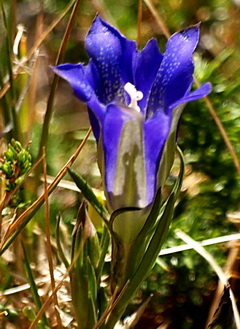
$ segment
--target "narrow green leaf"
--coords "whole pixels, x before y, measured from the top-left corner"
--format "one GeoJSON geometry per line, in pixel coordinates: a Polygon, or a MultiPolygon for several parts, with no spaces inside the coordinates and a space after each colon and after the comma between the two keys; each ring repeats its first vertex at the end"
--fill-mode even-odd
{"type": "Polygon", "coordinates": [[[184,169],[185,167],[183,154],[179,146],[177,144],[177,152],[179,156],[180,162],[180,168],[177,180],[173,187],[173,191],[175,194],[175,199],[177,199],[182,185],[184,173],[184,169]]]}
{"type": "MultiPolygon", "coordinates": [[[[159,189],[151,210],[149,206],[144,215],[144,208],[142,211],[138,210],[131,210],[132,224],[138,226],[134,231],[134,227],[131,232],[133,236],[126,234],[127,229],[125,225],[123,225],[124,229],[119,228],[118,233],[122,232],[121,236],[115,234],[114,226],[112,230],[112,260],[111,265],[112,269],[111,282],[112,289],[117,286],[121,286],[125,284],[127,280],[129,280],[135,272],[141,261],[148,244],[148,242],[151,236],[150,232],[159,214],[161,194],[159,189]],[[141,218],[142,213],[144,216],[141,218]],[[140,224],[138,221],[140,218],[140,224]]],[[[113,212],[110,223],[114,222],[117,219],[116,214],[121,213],[121,217],[123,224],[125,220],[126,209],[113,212]]],[[[121,225],[120,219],[118,222],[119,226],[121,225]]]]}
{"type": "Polygon", "coordinates": [[[98,235],[95,227],[91,221],[89,217],[86,209],[85,208],[86,214],[86,220],[84,224],[84,231],[85,239],[87,239],[87,250],[89,258],[94,269],[95,270],[98,266],[99,259],[100,255],[100,247],[98,235]]]}
{"type": "Polygon", "coordinates": [[[103,219],[106,225],[108,226],[109,224],[107,217],[108,212],[107,211],[106,209],[98,199],[94,193],[92,189],[83,177],[79,174],[78,174],[73,170],[69,168],[68,167],[68,171],[73,180],[77,186],[83,194],[86,199],[93,207],[97,212],[103,219]]]}
{"type": "Polygon", "coordinates": [[[100,319],[102,315],[106,309],[108,305],[108,299],[105,289],[103,287],[99,287],[98,292],[98,303],[99,311],[98,318],[100,319]]]}
{"type": "Polygon", "coordinates": [[[106,329],[113,328],[115,324],[119,319],[122,315],[126,307],[138,288],[145,277],[153,265],[155,260],[159,253],[163,242],[166,236],[171,220],[173,211],[174,201],[174,193],[172,193],[168,199],[163,215],[149,245],[147,250],[136,272],[128,282],[127,288],[125,290],[115,306],[112,310],[105,324],[102,328],[106,329]]]}
{"type": "Polygon", "coordinates": [[[106,226],[104,226],[103,231],[102,237],[100,243],[100,253],[98,265],[96,271],[97,282],[100,282],[102,271],[105,261],[105,257],[107,253],[109,246],[110,240],[110,236],[109,231],[106,226]]]}
{"type": "MultiPolygon", "coordinates": [[[[34,302],[36,306],[36,309],[39,310],[41,309],[42,305],[41,299],[38,293],[38,291],[34,278],[30,265],[28,259],[26,250],[23,244],[22,243],[22,247],[24,255],[24,262],[23,260],[25,270],[27,274],[28,279],[30,286],[30,288],[34,302]]],[[[47,319],[45,313],[42,317],[42,320],[43,324],[49,327],[47,319]]]]}
{"type": "Polygon", "coordinates": [[[88,301],[88,305],[89,313],[88,322],[86,328],[86,329],[93,328],[97,321],[97,315],[96,308],[94,302],[92,298],[89,298],[88,301]]]}
{"type": "Polygon", "coordinates": [[[25,316],[26,316],[28,320],[32,322],[36,316],[36,314],[33,309],[29,306],[24,306],[26,307],[23,307],[22,311],[24,315],[25,316]]]}
{"type": "Polygon", "coordinates": [[[77,270],[76,268],[71,271],[70,275],[71,293],[72,297],[72,301],[79,329],[88,329],[87,325],[89,317],[88,292],[88,280],[87,276],[83,271],[83,270],[78,268],[77,270]]]}
{"type": "MultiPolygon", "coordinates": [[[[167,204],[168,200],[161,204],[161,190],[159,189],[158,193],[157,193],[150,213],[146,221],[144,226],[139,234],[132,247],[132,251],[131,251],[134,256],[134,263],[137,265],[140,261],[150,241],[155,229],[158,222],[161,218],[167,204]]],[[[177,145],[177,151],[179,155],[180,161],[180,168],[179,173],[171,192],[175,194],[175,200],[177,199],[182,183],[184,171],[184,162],[183,155],[179,147],[177,145]]]]}
{"type": "Polygon", "coordinates": [[[97,282],[95,273],[94,268],[89,257],[87,257],[86,263],[87,267],[88,279],[89,284],[88,291],[89,299],[90,297],[93,301],[95,305],[96,304],[97,296],[97,282]]]}
{"type": "Polygon", "coordinates": [[[146,221],[144,226],[139,234],[137,238],[136,245],[139,241],[139,248],[141,243],[142,245],[144,240],[145,241],[153,227],[156,222],[157,218],[161,215],[161,209],[163,212],[163,205],[161,208],[161,189],[159,189],[155,197],[152,208],[146,221]]]}
{"type": "Polygon", "coordinates": [[[61,219],[60,214],[57,218],[56,229],[56,236],[57,250],[60,258],[64,265],[65,265],[66,269],[69,267],[69,263],[63,251],[60,239],[60,221],[61,219]]]}
{"type": "Polygon", "coordinates": [[[99,260],[99,244],[96,229],[88,217],[86,209],[86,201],[83,201],[79,209],[77,218],[73,233],[72,242],[72,260],[78,257],[70,273],[72,297],[73,304],[79,329],[85,329],[92,328],[96,322],[98,312],[97,293],[98,285],[95,270],[99,260]]]}
{"type": "Polygon", "coordinates": [[[85,252],[82,252],[78,260],[74,269],[70,273],[71,291],[73,306],[74,308],[79,329],[88,329],[93,327],[96,322],[97,314],[97,285],[95,273],[92,265],[88,256],[85,257],[85,252]]]}

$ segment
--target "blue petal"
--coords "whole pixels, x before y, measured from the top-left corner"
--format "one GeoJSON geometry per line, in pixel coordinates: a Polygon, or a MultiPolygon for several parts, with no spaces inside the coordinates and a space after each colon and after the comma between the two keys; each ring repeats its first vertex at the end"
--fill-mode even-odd
{"type": "Polygon", "coordinates": [[[153,200],[155,196],[156,192],[156,184],[157,174],[162,153],[164,146],[170,130],[171,124],[171,116],[166,115],[164,111],[159,111],[154,117],[147,120],[144,124],[144,140],[145,156],[145,160],[147,183],[147,189],[148,203],[150,204],[153,200]]]}
{"type": "Polygon", "coordinates": [[[193,74],[194,68],[192,59],[192,55],[199,41],[199,25],[196,25],[173,35],[169,40],[167,46],[164,56],[152,88],[147,111],[147,115],[151,116],[160,108],[165,110],[169,108],[169,106],[181,98],[189,91],[193,81],[193,74]]]}
{"type": "Polygon", "coordinates": [[[95,93],[100,92],[98,72],[97,74],[96,70],[91,62],[86,67],[81,64],[65,64],[54,67],[51,67],[53,71],[64,79],[69,82],[74,91],[74,94],[82,101],[87,103],[89,112],[90,119],[94,134],[98,142],[100,131],[100,125],[104,118],[106,109],[104,105],[100,103],[95,93]]]}
{"type": "Polygon", "coordinates": [[[92,60],[90,60],[88,65],[84,66],[83,65],[84,74],[87,80],[94,90],[99,99],[100,100],[101,100],[101,96],[103,92],[102,89],[101,80],[99,76],[98,70],[92,60]]]}
{"type": "Polygon", "coordinates": [[[93,87],[90,84],[88,80],[85,76],[84,67],[82,64],[63,64],[58,66],[52,67],[52,70],[58,75],[64,79],[69,82],[69,83],[73,89],[76,96],[81,100],[85,102],[87,102],[91,97],[94,93],[93,87]]]}
{"type": "Polygon", "coordinates": [[[197,89],[187,94],[182,98],[177,101],[170,106],[169,109],[170,112],[178,106],[180,105],[188,102],[197,100],[206,96],[212,91],[211,83],[205,83],[197,89]]]}
{"type": "Polygon", "coordinates": [[[89,117],[92,129],[97,142],[98,142],[100,135],[101,128],[105,117],[106,111],[106,106],[99,102],[98,98],[94,95],[95,96],[91,97],[88,103],[88,109],[89,117]]]}
{"type": "Polygon", "coordinates": [[[127,39],[117,30],[97,16],[94,21],[86,38],[86,48],[89,55],[92,59],[98,70],[101,81],[103,93],[102,94],[100,100],[106,104],[111,102],[116,99],[120,101],[124,102],[125,98],[125,93],[123,88],[126,83],[129,82],[133,83],[133,63],[136,52],[136,43],[127,39]]]}
{"type": "Polygon", "coordinates": [[[112,210],[129,207],[144,207],[147,205],[146,200],[146,189],[145,162],[142,139],[143,127],[143,115],[132,109],[114,104],[110,104],[107,108],[107,113],[103,124],[102,137],[103,143],[104,169],[102,166],[101,170],[105,175],[104,179],[105,183],[105,188],[109,204],[112,210]]]}
{"type": "Polygon", "coordinates": [[[159,50],[159,48],[156,40],[152,38],[146,45],[143,50],[137,53],[136,62],[136,66],[134,76],[134,84],[137,90],[140,90],[144,95],[143,99],[138,102],[139,106],[143,111],[146,105],[150,90],[160,65],[163,57],[159,50]]]}

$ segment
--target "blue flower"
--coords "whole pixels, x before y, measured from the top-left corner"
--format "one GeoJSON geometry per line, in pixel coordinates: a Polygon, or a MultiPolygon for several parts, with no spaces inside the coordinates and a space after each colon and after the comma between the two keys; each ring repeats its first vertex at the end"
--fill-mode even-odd
{"type": "Polygon", "coordinates": [[[212,90],[209,82],[203,85],[195,91],[191,91],[194,67],[192,59],[192,55],[199,41],[199,25],[193,26],[175,34],[168,40],[165,53],[161,54],[155,39],[150,40],[142,50],[137,50],[136,42],[127,39],[116,29],[97,16],[94,21],[86,38],[86,49],[90,59],[88,65],[80,64],[65,64],[54,67],[54,72],[69,82],[78,98],[87,104],[92,128],[98,144],[99,160],[99,166],[103,176],[106,196],[111,211],[129,207],[142,209],[152,204],[157,191],[162,183],[160,166],[163,155],[164,147],[171,131],[175,131],[175,137],[180,115],[184,104],[190,101],[196,100],[205,96],[212,90]]]}

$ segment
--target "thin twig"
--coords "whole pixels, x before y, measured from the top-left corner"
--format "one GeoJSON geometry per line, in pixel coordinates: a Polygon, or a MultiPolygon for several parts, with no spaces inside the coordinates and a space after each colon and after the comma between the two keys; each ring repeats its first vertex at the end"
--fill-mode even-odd
{"type": "Polygon", "coordinates": [[[54,22],[44,31],[40,37],[35,43],[31,49],[29,53],[28,58],[29,58],[34,55],[35,50],[39,48],[42,43],[50,33],[60,22],[68,12],[74,5],[76,2],[76,0],[73,0],[68,4],[64,10],[54,22]]]}
{"type": "MultiPolygon", "coordinates": [[[[0,91],[0,99],[4,96],[9,89],[10,88],[10,84],[8,81],[0,91]]],[[[15,75],[14,78],[16,77],[15,75]]]]}
{"type": "Polygon", "coordinates": [[[167,27],[161,17],[157,10],[154,6],[151,0],[144,0],[145,3],[149,10],[152,14],[156,22],[160,28],[165,37],[168,39],[171,35],[167,27]]]}
{"type": "MultiPolygon", "coordinates": [[[[43,149],[43,165],[44,185],[44,189],[45,209],[45,215],[46,241],[47,257],[48,261],[50,277],[52,292],[55,288],[55,282],[53,264],[53,255],[51,243],[50,221],[50,219],[49,212],[50,214],[48,195],[47,187],[48,187],[46,176],[47,176],[47,172],[46,155],[44,147],[43,149]]],[[[59,329],[63,329],[60,316],[58,310],[57,311],[58,303],[57,294],[54,294],[53,298],[54,304],[54,309],[57,322],[58,326],[59,329]]]]}
{"type": "MultiPolygon", "coordinates": [[[[216,112],[209,98],[210,97],[205,97],[204,100],[206,105],[209,110],[210,113],[216,124],[223,139],[232,158],[233,162],[238,174],[240,175],[240,163],[238,157],[232,144],[230,141],[225,129],[216,112]]],[[[199,85],[199,84],[195,79],[196,84],[199,85]]]]}

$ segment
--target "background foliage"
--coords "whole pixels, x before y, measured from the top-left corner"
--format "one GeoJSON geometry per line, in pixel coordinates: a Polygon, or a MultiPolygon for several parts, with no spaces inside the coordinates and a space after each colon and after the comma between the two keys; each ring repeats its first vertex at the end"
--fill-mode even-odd
{"type": "MultiPolygon", "coordinates": [[[[60,81],[55,95],[48,135],[42,128],[53,77],[48,65],[54,65],[70,15],[70,10],[45,38],[29,61],[25,61],[35,43],[59,16],[70,2],[49,0],[41,1],[2,1],[0,20],[0,83],[1,86],[0,125],[2,132],[0,144],[1,159],[11,138],[19,140],[25,148],[29,144],[33,162],[38,158],[41,135],[46,135],[47,174],[54,177],[75,151],[89,126],[86,108],[72,96],[72,92],[64,81],[60,81]],[[18,24],[24,24],[24,33],[14,55],[13,50],[18,24]],[[3,94],[7,81],[11,82],[9,90],[3,94]]],[[[64,55],[64,62],[88,62],[84,46],[84,38],[97,11],[107,20],[119,28],[128,38],[137,39],[141,48],[149,38],[156,37],[163,52],[166,39],[159,25],[159,18],[171,33],[201,21],[201,40],[195,58],[195,76],[200,83],[211,81],[214,90],[210,96],[217,118],[221,122],[238,158],[240,154],[240,17],[240,4],[238,0],[214,0],[210,2],[203,0],[142,1],[142,21],[139,35],[138,28],[138,2],[131,0],[113,2],[109,0],[82,0],[80,4],[75,22],[64,55]],[[149,3],[157,10],[158,19],[153,18],[149,3]]],[[[179,133],[179,143],[184,152],[186,164],[185,180],[165,248],[182,244],[175,234],[175,229],[181,229],[197,241],[238,232],[238,223],[231,223],[229,214],[239,210],[239,178],[240,170],[226,146],[222,136],[205,102],[201,100],[187,105],[183,116],[179,133]]],[[[166,256],[162,256],[145,282],[134,303],[129,309],[129,313],[152,292],[153,297],[136,328],[155,328],[163,322],[166,328],[204,328],[219,280],[204,259],[191,250],[166,256]]],[[[29,282],[29,277],[23,267],[26,256],[21,250],[20,240],[24,242],[28,260],[32,267],[35,278],[42,280],[49,275],[44,238],[45,226],[45,209],[40,209],[13,245],[3,255],[0,261],[0,290],[4,292],[13,287],[29,282]]],[[[67,258],[70,252],[71,234],[82,195],[72,190],[69,182],[67,189],[59,187],[54,191],[50,199],[50,225],[54,267],[60,279],[64,271],[62,261],[57,254],[55,225],[59,212],[61,216],[61,237],[67,258]]],[[[1,328],[26,328],[38,308],[32,291],[26,290],[18,293],[0,296],[0,311],[7,312],[5,317],[3,312],[1,328]]],[[[96,162],[95,140],[91,135],[74,165],[74,169],[82,174],[93,188],[101,189],[101,182],[96,162]]],[[[22,198],[21,207],[8,205],[3,212],[2,234],[7,227],[9,218],[22,212],[42,191],[42,185],[29,178],[20,192],[22,198]]],[[[74,328],[75,324],[69,300],[67,280],[58,295],[63,327],[74,328]]],[[[207,248],[222,267],[232,260],[230,255],[235,245],[213,245],[207,248]]],[[[43,299],[47,296],[49,285],[43,285],[40,292],[43,299]]],[[[51,319],[53,309],[48,308],[47,318],[51,319]]],[[[238,272],[231,276],[237,281],[238,272]]],[[[50,327],[55,327],[56,323],[50,321],[50,327]]],[[[4,183],[2,179],[1,190],[3,195],[4,183]]],[[[236,290],[237,300],[240,293],[236,290]]]]}

